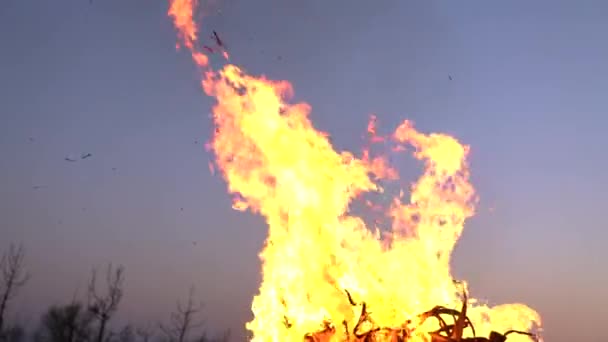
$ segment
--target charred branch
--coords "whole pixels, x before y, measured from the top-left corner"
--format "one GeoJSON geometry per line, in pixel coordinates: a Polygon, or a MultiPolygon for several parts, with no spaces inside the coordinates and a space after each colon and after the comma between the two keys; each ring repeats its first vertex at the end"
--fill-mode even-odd
{"type": "MultiPolygon", "coordinates": [[[[467,315],[467,292],[463,288],[463,302],[460,310],[437,306],[432,309],[417,316],[417,326],[420,326],[429,319],[433,318],[437,320],[440,329],[428,333],[431,342],[505,342],[509,334],[520,334],[529,336],[538,341],[538,337],[532,333],[514,330],[507,331],[503,334],[492,332],[489,337],[477,337],[474,326],[467,315]],[[471,329],[472,337],[462,337],[466,328],[471,329]],[[449,324],[445,321],[449,316],[454,323],[449,324]]],[[[408,320],[399,327],[385,327],[377,326],[372,320],[365,301],[358,304],[353,298],[349,291],[345,291],[349,303],[353,306],[361,305],[361,310],[355,326],[351,331],[347,322],[343,320],[342,324],[346,341],[359,342],[385,341],[398,342],[407,342],[414,334],[416,327],[412,327],[412,320],[408,320]]],[[[304,342],[321,342],[330,341],[337,329],[329,322],[324,322],[324,328],[314,333],[310,333],[304,336],[304,342]]]]}

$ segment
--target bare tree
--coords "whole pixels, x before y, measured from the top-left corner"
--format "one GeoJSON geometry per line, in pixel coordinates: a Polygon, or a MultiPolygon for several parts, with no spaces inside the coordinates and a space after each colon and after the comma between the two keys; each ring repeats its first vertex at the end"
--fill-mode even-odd
{"type": "Polygon", "coordinates": [[[78,302],[74,301],[66,306],[51,306],[46,313],[42,314],[41,325],[35,336],[35,341],[56,342],[85,342],[90,341],[92,331],[91,330],[92,315],[78,302]]]}
{"type": "Polygon", "coordinates": [[[18,342],[25,341],[26,339],[26,333],[25,329],[20,325],[14,324],[6,328],[4,334],[6,341],[11,342],[18,342]]]}
{"type": "Polygon", "coordinates": [[[88,291],[88,305],[89,311],[93,314],[99,325],[96,342],[103,342],[107,323],[115,312],[121,299],[123,294],[122,287],[124,276],[124,267],[120,266],[113,270],[112,264],[109,264],[106,275],[106,283],[107,289],[105,294],[101,295],[97,292],[96,285],[96,270],[93,269],[88,291]]]}
{"type": "Polygon", "coordinates": [[[201,336],[195,341],[198,342],[228,342],[230,339],[231,332],[229,329],[224,331],[221,335],[214,337],[209,337],[206,332],[203,332],[201,336]]]}
{"type": "Polygon", "coordinates": [[[16,246],[11,243],[8,253],[3,254],[0,260],[0,271],[2,276],[0,286],[0,341],[4,340],[4,327],[6,310],[9,302],[12,299],[16,296],[20,288],[25,285],[29,278],[24,266],[25,250],[22,245],[16,246]]]}
{"type": "Polygon", "coordinates": [[[125,325],[118,333],[117,341],[120,342],[135,342],[135,331],[131,325],[125,325]]]}
{"type": "Polygon", "coordinates": [[[143,341],[141,342],[149,342],[152,337],[154,334],[152,330],[148,327],[139,327],[136,329],[136,333],[138,337],[143,341]]]}
{"type": "Polygon", "coordinates": [[[160,329],[166,336],[169,342],[185,342],[188,335],[191,330],[204,326],[204,321],[198,319],[197,315],[201,312],[204,305],[201,303],[195,303],[194,296],[194,288],[192,287],[189,292],[188,302],[185,306],[180,303],[180,301],[177,302],[177,311],[172,313],[171,314],[169,324],[166,326],[160,323],[160,329]]]}

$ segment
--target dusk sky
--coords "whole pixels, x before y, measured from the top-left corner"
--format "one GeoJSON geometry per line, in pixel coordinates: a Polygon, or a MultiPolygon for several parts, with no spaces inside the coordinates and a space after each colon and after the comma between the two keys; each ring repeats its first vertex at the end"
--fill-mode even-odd
{"type": "MultiPolygon", "coordinates": [[[[218,0],[202,26],[221,34],[235,63],[250,72],[293,83],[297,100],[312,104],[311,118],[317,128],[331,134],[335,148],[360,151],[369,114],[378,114],[380,129],[387,133],[404,119],[411,119],[422,132],[446,132],[471,146],[471,172],[480,200],[476,216],[468,221],[453,258],[453,273],[471,283],[471,295],[494,304],[522,302],[537,310],[543,318],[546,342],[603,341],[608,302],[607,229],[603,211],[608,199],[606,142],[608,91],[608,1],[424,1],[218,0]]],[[[125,297],[114,322],[141,324],[167,319],[177,299],[185,297],[192,284],[205,304],[205,315],[211,329],[231,328],[235,342],[245,339],[244,322],[251,320],[250,305],[260,283],[259,253],[267,232],[262,218],[232,210],[224,181],[207,169],[211,156],[203,147],[213,128],[209,115],[213,102],[200,90],[200,77],[187,52],[175,50],[176,36],[164,0],[4,0],[0,9],[0,219],[0,252],[12,242],[22,242],[27,250],[27,267],[33,278],[9,308],[9,318],[35,326],[41,311],[51,304],[65,304],[76,294],[83,298],[91,268],[112,262],[126,267],[125,297]],[[64,158],[92,152],[88,159],[68,163],[64,158]]],[[[415,176],[420,170],[404,158],[405,173],[415,176]]]]}

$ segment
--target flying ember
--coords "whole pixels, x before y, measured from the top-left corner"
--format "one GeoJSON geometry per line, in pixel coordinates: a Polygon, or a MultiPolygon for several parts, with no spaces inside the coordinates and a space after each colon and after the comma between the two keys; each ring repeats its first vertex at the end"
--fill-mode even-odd
{"type": "MultiPolygon", "coordinates": [[[[307,116],[312,109],[305,103],[291,103],[292,89],[290,83],[249,75],[239,67],[228,63],[219,70],[210,67],[213,49],[200,40],[193,14],[197,4],[197,0],[171,0],[168,14],[172,17],[181,42],[191,52],[193,60],[203,71],[202,87],[205,93],[216,100],[213,110],[215,133],[208,146],[215,154],[215,167],[227,181],[228,191],[235,196],[234,208],[264,215],[268,225],[268,236],[260,257],[262,261],[262,282],[252,304],[253,320],[246,325],[253,341],[502,341],[532,341],[539,338],[529,333],[541,325],[540,315],[522,303],[489,307],[469,297],[465,282],[453,280],[450,268],[450,257],[467,219],[475,213],[476,195],[470,182],[467,162],[468,146],[445,134],[418,132],[410,121],[405,121],[386,137],[377,136],[374,118],[368,127],[373,143],[391,144],[394,151],[412,151],[415,158],[423,162],[424,171],[417,181],[394,198],[382,214],[392,224],[382,232],[379,227],[366,225],[365,221],[351,210],[353,202],[369,193],[382,192],[385,182],[400,178],[385,157],[372,157],[368,151],[360,157],[345,151],[336,151],[329,142],[327,134],[317,131],[307,116]]],[[[223,49],[224,45],[214,30],[216,48],[223,49]]],[[[228,61],[228,54],[224,51],[216,56],[228,61]]]]}

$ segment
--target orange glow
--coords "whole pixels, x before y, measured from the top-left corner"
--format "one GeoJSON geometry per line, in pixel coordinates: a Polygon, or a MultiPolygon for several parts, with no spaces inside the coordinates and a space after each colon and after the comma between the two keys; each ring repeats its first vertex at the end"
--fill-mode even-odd
{"type": "Polygon", "coordinates": [[[208,56],[200,52],[193,52],[192,55],[193,59],[197,65],[202,66],[207,66],[209,61],[209,60],[208,56]]]}
{"type": "MultiPolygon", "coordinates": [[[[306,334],[323,330],[325,322],[332,325],[324,341],[346,341],[346,333],[343,323],[350,327],[355,326],[361,308],[352,306],[344,291],[349,291],[355,301],[367,303],[376,326],[399,327],[437,305],[458,309],[462,306],[461,287],[453,281],[450,268],[451,253],[462,232],[466,220],[474,214],[477,199],[469,178],[467,159],[469,148],[451,136],[436,133],[426,134],[417,131],[411,122],[405,121],[388,137],[377,136],[374,116],[368,128],[372,143],[391,143],[393,151],[404,151],[407,144],[413,148],[413,156],[424,163],[424,172],[410,188],[401,190],[384,213],[390,225],[382,235],[376,227],[367,228],[362,218],[353,214],[349,207],[359,195],[383,191],[380,181],[396,181],[400,176],[385,157],[371,157],[368,149],[360,159],[348,151],[336,151],[329,142],[328,135],[315,129],[308,117],[311,107],[305,103],[290,103],[293,91],[290,83],[251,76],[235,65],[228,64],[218,71],[210,69],[207,56],[196,49],[196,27],[192,19],[195,0],[173,0],[169,10],[180,38],[191,51],[196,64],[207,68],[202,85],[205,93],[214,98],[213,117],[216,129],[209,147],[215,155],[216,170],[225,178],[230,193],[234,195],[234,208],[260,214],[268,223],[268,236],[260,257],[262,261],[262,282],[252,304],[253,320],[247,324],[254,341],[302,341],[306,334]]],[[[540,315],[521,303],[490,307],[469,298],[468,314],[479,336],[488,336],[492,330],[503,332],[514,329],[527,331],[540,324],[540,315]]],[[[428,332],[440,328],[431,321],[418,327],[409,341],[429,341],[428,332]]],[[[532,341],[528,336],[509,336],[509,341],[532,341]]],[[[377,210],[379,205],[368,201],[367,205],[377,210]]],[[[472,332],[468,328],[463,336],[470,337],[472,332]]]]}
{"type": "Polygon", "coordinates": [[[180,37],[187,48],[193,49],[194,44],[197,40],[197,27],[193,19],[193,11],[199,2],[196,0],[175,0],[170,2],[170,7],[168,13],[173,19],[176,28],[180,37]]]}

